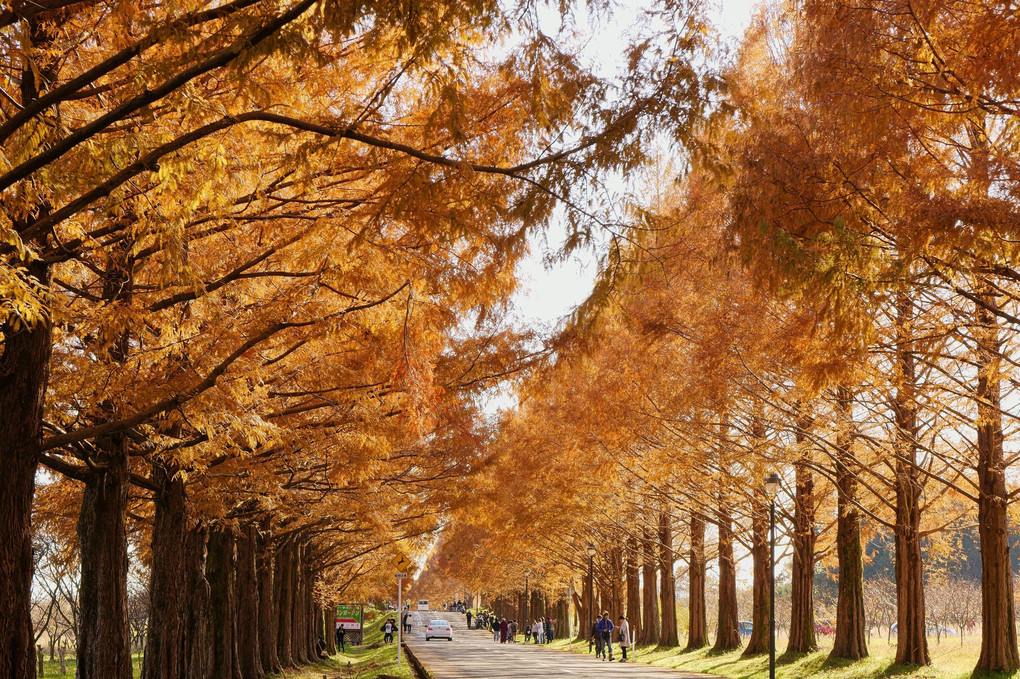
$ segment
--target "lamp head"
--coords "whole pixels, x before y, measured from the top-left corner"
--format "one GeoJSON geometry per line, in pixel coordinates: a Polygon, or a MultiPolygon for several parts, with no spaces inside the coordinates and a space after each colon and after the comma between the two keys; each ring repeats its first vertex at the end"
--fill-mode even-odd
{"type": "Polygon", "coordinates": [[[774,472],[765,479],[765,487],[766,493],[769,499],[774,499],[778,492],[780,484],[780,478],[777,473],[774,472]]]}
{"type": "Polygon", "coordinates": [[[587,553],[590,557],[594,557],[597,552],[596,548],[593,543],[589,543],[587,547],[587,553]]]}

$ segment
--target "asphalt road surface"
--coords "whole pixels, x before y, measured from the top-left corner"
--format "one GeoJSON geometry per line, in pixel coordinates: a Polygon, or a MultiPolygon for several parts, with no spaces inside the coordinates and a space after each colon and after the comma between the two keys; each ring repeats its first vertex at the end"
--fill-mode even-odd
{"type": "MultiPolygon", "coordinates": [[[[494,642],[492,633],[481,630],[467,629],[464,614],[434,612],[411,614],[414,624],[411,634],[404,638],[414,654],[432,674],[435,679],[564,679],[644,677],[682,679],[708,679],[711,675],[667,670],[637,663],[603,662],[595,659],[593,655],[582,655],[553,650],[530,644],[501,644],[494,642]],[[424,629],[430,619],[446,619],[452,624],[454,641],[436,639],[425,642],[424,629]]],[[[614,647],[614,658],[619,650],[614,647]]]]}

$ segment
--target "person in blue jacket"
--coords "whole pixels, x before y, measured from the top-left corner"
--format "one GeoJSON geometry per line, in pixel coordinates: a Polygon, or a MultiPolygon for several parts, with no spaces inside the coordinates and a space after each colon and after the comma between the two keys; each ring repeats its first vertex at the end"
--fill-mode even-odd
{"type": "Polygon", "coordinates": [[[606,654],[608,654],[608,661],[612,662],[612,647],[611,642],[614,625],[607,612],[603,612],[602,617],[598,622],[596,628],[602,639],[604,648],[603,661],[606,661],[606,654]]]}

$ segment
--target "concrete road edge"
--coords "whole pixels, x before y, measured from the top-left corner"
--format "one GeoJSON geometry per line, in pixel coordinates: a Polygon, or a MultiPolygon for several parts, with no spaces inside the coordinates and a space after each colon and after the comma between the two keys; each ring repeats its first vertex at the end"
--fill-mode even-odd
{"type": "Polygon", "coordinates": [[[432,675],[417,657],[408,645],[402,641],[401,644],[405,656],[415,675],[419,679],[432,679],[432,675]]]}

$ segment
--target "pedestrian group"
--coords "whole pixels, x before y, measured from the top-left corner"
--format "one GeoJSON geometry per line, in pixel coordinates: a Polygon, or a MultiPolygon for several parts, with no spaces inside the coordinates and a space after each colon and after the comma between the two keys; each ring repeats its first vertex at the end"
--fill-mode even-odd
{"type": "MultiPolygon", "coordinates": [[[[628,662],[628,651],[632,646],[630,626],[626,616],[621,615],[615,625],[607,610],[601,616],[592,621],[589,639],[589,653],[594,649],[596,657],[604,662],[612,662],[614,636],[621,653],[620,662],[628,662]]],[[[517,636],[520,630],[517,621],[499,617],[488,611],[482,611],[473,616],[468,610],[466,614],[468,629],[472,627],[472,618],[475,623],[475,629],[483,629],[491,631],[495,643],[517,643],[517,636]]],[[[539,618],[524,627],[524,643],[543,644],[551,643],[555,638],[552,618],[539,618]]]]}

